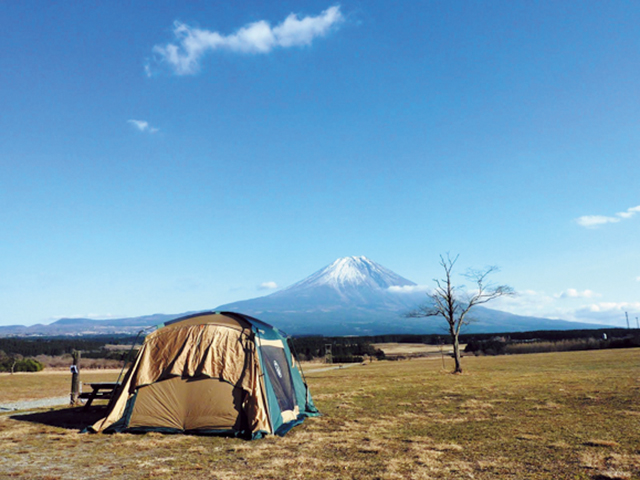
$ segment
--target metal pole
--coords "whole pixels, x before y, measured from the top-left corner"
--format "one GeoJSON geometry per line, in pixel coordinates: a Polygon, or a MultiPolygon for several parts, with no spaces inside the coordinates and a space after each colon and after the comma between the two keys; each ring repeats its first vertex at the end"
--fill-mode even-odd
{"type": "Polygon", "coordinates": [[[629,313],[625,311],[626,320],[627,324],[627,329],[630,329],[628,314],[629,313]]]}

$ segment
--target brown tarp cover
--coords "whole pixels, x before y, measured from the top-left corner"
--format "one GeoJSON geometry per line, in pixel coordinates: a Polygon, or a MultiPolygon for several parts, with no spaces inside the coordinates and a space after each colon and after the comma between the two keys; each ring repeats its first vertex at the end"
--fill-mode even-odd
{"type": "Polygon", "coordinates": [[[240,406],[249,431],[253,433],[259,431],[272,433],[261,378],[261,373],[253,336],[249,327],[232,318],[217,314],[194,317],[162,328],[148,335],[134,364],[128,372],[121,390],[108,415],[94,424],[91,428],[97,432],[103,431],[122,417],[128,400],[140,387],[165,384],[162,388],[155,387],[167,404],[149,398],[150,390],[143,394],[141,410],[137,412],[137,399],[132,415],[139,427],[142,416],[157,418],[156,424],[147,426],[162,426],[185,429],[206,427],[214,429],[216,425],[204,426],[203,419],[207,416],[220,416],[220,411],[231,414],[231,410],[240,406]],[[220,407],[218,413],[210,411],[204,404],[216,401],[205,394],[217,384],[234,397],[227,401],[228,408],[220,407]],[[196,397],[202,402],[200,419],[190,413],[195,408],[191,389],[200,390],[196,397]],[[224,381],[234,387],[230,389],[221,382],[210,383],[200,381],[206,377],[224,381]],[[239,406],[237,387],[245,391],[239,406]],[[173,377],[181,378],[182,382],[166,383],[173,377]],[[161,418],[166,418],[166,425],[157,425],[161,418]]]}

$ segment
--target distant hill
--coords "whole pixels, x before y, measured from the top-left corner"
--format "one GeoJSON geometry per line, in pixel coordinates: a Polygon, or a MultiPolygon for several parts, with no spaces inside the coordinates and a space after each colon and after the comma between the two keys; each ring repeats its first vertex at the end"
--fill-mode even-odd
{"type": "Polygon", "coordinates": [[[100,320],[84,318],[62,318],[48,325],[39,324],[30,326],[15,325],[11,326],[0,326],[0,337],[13,336],[40,336],[77,335],[128,334],[135,334],[143,329],[160,324],[193,312],[176,314],[156,314],[144,316],[115,319],[108,319],[100,320]]]}
{"type": "MultiPolygon", "coordinates": [[[[426,293],[418,289],[415,283],[364,257],[346,257],[341,258],[306,278],[280,291],[265,296],[218,306],[215,311],[234,311],[250,315],[270,323],[291,335],[374,335],[395,333],[408,334],[446,333],[442,322],[437,319],[406,319],[403,315],[427,301],[426,293]]],[[[0,336],[134,334],[141,330],[194,312],[175,314],[157,314],[128,318],[99,320],[84,318],[63,318],[48,325],[18,326],[0,326],[0,336]]],[[[477,306],[469,315],[476,320],[466,328],[465,333],[493,333],[544,330],[562,330],[608,328],[609,326],[516,315],[477,306]]]]}

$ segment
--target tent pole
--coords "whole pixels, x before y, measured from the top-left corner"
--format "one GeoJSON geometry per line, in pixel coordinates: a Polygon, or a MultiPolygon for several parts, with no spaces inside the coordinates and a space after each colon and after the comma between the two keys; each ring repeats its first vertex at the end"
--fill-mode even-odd
{"type": "Polygon", "coordinates": [[[116,383],[120,383],[121,378],[125,368],[126,368],[127,362],[130,357],[132,351],[137,343],[138,339],[140,336],[144,331],[144,329],[139,331],[131,347],[124,360],[122,369],[121,370],[116,383]]]}
{"type": "MultiPolygon", "coordinates": [[[[287,339],[291,341],[287,342],[290,344],[292,348],[291,349],[296,360],[298,367],[299,371],[300,370],[303,381],[306,388],[306,394],[307,398],[309,390],[305,375],[300,361],[297,353],[293,339],[290,337],[287,339]]],[[[308,398],[307,399],[308,402],[308,398]]]]}

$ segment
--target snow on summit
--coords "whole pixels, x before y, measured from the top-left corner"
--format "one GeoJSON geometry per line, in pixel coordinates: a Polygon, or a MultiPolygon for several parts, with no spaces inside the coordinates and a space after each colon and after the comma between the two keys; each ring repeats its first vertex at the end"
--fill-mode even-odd
{"type": "Polygon", "coordinates": [[[293,289],[300,289],[321,286],[328,286],[337,289],[348,287],[367,287],[377,289],[386,289],[392,286],[416,285],[414,283],[396,274],[390,270],[362,256],[352,256],[337,259],[330,265],[318,271],[302,281],[288,288],[293,289]]]}
{"type": "Polygon", "coordinates": [[[346,257],[338,259],[323,270],[318,283],[327,283],[341,285],[347,283],[358,284],[366,281],[366,275],[362,266],[369,266],[370,262],[363,256],[359,257],[346,257]]]}

